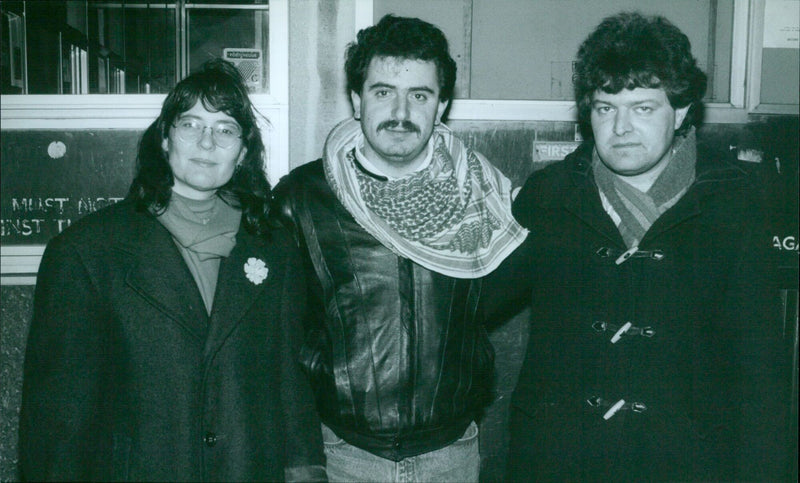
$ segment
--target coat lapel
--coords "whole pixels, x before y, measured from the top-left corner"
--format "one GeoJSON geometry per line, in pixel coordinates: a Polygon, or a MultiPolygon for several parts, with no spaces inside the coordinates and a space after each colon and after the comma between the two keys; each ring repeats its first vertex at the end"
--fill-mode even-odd
{"type": "Polygon", "coordinates": [[[653,224],[643,237],[641,243],[651,240],[692,218],[699,215],[702,212],[696,190],[691,189],[672,207],[663,213],[653,224]]]}
{"type": "Polygon", "coordinates": [[[703,211],[702,207],[708,204],[704,200],[715,195],[720,190],[725,189],[727,183],[740,181],[744,174],[741,170],[733,166],[726,165],[716,166],[712,169],[707,165],[697,164],[696,180],[683,197],[671,208],[659,217],[645,236],[643,241],[652,239],[693,218],[700,215],[703,211]]]}
{"type": "Polygon", "coordinates": [[[266,297],[265,289],[273,283],[275,276],[273,269],[277,269],[276,258],[266,248],[267,243],[261,238],[249,234],[241,227],[236,239],[236,244],[230,255],[221,262],[209,329],[209,335],[206,345],[206,355],[213,354],[218,346],[222,344],[230,333],[241,321],[252,305],[262,297],[266,297]],[[247,278],[245,267],[250,259],[263,261],[266,266],[266,277],[258,284],[247,278]]]}
{"type": "Polygon", "coordinates": [[[564,208],[605,237],[614,242],[624,245],[618,230],[609,216],[603,209],[598,190],[591,176],[590,162],[578,161],[571,172],[571,188],[572,192],[565,196],[564,208]]]}
{"type": "Polygon", "coordinates": [[[168,231],[156,220],[144,214],[141,222],[133,228],[130,243],[121,244],[122,249],[132,254],[135,260],[125,279],[128,285],[145,299],[200,340],[205,339],[207,333],[208,317],[199,291],[194,280],[168,231]]]}

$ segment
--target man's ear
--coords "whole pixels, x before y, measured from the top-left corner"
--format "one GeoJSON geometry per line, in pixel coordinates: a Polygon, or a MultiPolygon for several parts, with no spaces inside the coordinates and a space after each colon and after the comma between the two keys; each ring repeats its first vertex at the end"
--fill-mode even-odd
{"type": "Polygon", "coordinates": [[[675,121],[674,130],[679,129],[686,117],[690,108],[691,108],[692,104],[690,104],[681,108],[675,109],[675,121]]]}
{"type": "Polygon", "coordinates": [[[162,149],[165,153],[168,153],[169,151],[169,138],[163,138],[162,141],[161,145],[162,149]]]}
{"type": "Polygon", "coordinates": [[[243,146],[238,157],[236,165],[239,166],[240,166],[244,159],[247,153],[247,148],[243,146]]]}
{"type": "Polygon", "coordinates": [[[350,97],[354,112],[353,117],[357,120],[359,120],[361,116],[361,96],[354,91],[350,91],[350,97]]]}

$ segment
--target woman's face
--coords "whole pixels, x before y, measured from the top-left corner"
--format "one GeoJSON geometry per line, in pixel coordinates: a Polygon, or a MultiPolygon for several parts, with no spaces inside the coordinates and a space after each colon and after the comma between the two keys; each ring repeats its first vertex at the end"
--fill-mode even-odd
{"type": "Polygon", "coordinates": [[[231,133],[241,132],[241,128],[235,119],[223,112],[209,112],[199,100],[192,108],[177,116],[169,130],[169,135],[162,142],[174,179],[173,191],[187,198],[200,200],[209,198],[216,194],[217,190],[230,180],[238,163],[242,161],[247,151],[241,138],[234,139],[232,145],[221,147],[217,143],[228,144],[222,140],[223,135],[229,138],[231,133]],[[193,139],[192,131],[196,135],[199,129],[198,139],[193,139]]]}

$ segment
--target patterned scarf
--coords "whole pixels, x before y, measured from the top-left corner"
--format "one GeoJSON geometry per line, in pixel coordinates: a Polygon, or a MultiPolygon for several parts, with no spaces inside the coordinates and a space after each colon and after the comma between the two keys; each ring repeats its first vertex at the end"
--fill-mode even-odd
{"type": "Polygon", "coordinates": [[[364,145],[364,137],[359,122],[349,118],[335,127],[326,141],[323,160],[327,180],[340,201],[360,225],[381,243],[399,256],[408,258],[428,269],[455,278],[477,278],[491,273],[525,238],[528,232],[518,224],[511,215],[511,182],[481,155],[469,149],[446,126],[437,126],[434,132],[432,160],[426,168],[397,179],[386,180],[370,176],[356,164],[355,149],[364,145]]]}
{"type": "Polygon", "coordinates": [[[637,189],[612,172],[601,162],[595,148],[593,155],[593,169],[595,180],[600,192],[604,207],[616,224],[622,237],[629,248],[636,246],[655,221],[684,195],[695,178],[696,148],[696,138],[694,128],[684,136],[674,140],[669,163],[646,193],[637,189]]]}

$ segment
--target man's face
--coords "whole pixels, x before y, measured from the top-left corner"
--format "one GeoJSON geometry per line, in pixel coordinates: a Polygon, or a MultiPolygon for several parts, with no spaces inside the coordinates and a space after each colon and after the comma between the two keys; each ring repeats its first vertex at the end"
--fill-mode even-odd
{"type": "Polygon", "coordinates": [[[668,161],[675,131],[682,123],[690,106],[673,110],[663,89],[643,88],[630,89],[624,89],[616,94],[609,94],[599,90],[594,93],[591,111],[591,124],[598,153],[601,160],[609,169],[620,176],[631,177],[641,176],[660,172],[668,161]]]}
{"type": "Polygon", "coordinates": [[[350,92],[355,111],[360,118],[361,125],[366,141],[364,148],[364,155],[379,167],[394,175],[401,175],[413,171],[424,159],[426,146],[434,127],[444,112],[448,102],[439,100],[439,86],[436,66],[433,61],[410,60],[392,57],[375,57],[370,62],[361,94],[350,92]]]}

